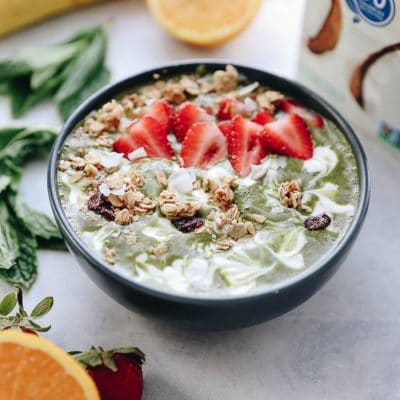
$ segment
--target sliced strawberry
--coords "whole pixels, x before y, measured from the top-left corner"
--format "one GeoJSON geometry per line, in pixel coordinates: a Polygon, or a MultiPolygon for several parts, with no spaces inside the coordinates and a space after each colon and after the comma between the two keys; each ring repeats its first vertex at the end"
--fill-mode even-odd
{"type": "Polygon", "coordinates": [[[240,114],[245,115],[246,112],[244,104],[238,100],[230,97],[227,97],[220,101],[217,117],[221,120],[227,120],[233,118],[235,115],[240,114]]]}
{"type": "Polygon", "coordinates": [[[297,114],[305,120],[314,126],[320,128],[324,126],[324,121],[322,117],[318,114],[312,111],[308,110],[302,106],[294,100],[290,99],[284,99],[279,103],[280,109],[291,114],[297,114]]]}
{"type": "Polygon", "coordinates": [[[215,122],[197,122],[187,132],[183,142],[180,155],[182,159],[184,167],[191,167],[206,168],[225,158],[227,154],[227,146],[226,139],[215,122]]]}
{"type": "Polygon", "coordinates": [[[313,145],[310,131],[305,121],[298,114],[289,114],[282,118],[273,122],[269,123],[264,126],[264,143],[269,151],[275,153],[301,159],[310,159],[313,155],[313,145]]]}
{"type": "Polygon", "coordinates": [[[231,120],[226,120],[228,121],[222,121],[218,123],[218,126],[221,131],[224,135],[226,137],[227,137],[231,129],[231,120]]]}
{"type": "Polygon", "coordinates": [[[231,130],[227,138],[228,144],[228,157],[233,167],[240,177],[245,177],[251,172],[251,165],[260,163],[267,153],[262,142],[263,132],[263,127],[247,119],[240,115],[237,115],[233,118],[232,123],[231,130]]]}
{"type": "Polygon", "coordinates": [[[171,132],[173,125],[173,109],[168,102],[164,101],[157,101],[147,108],[146,113],[158,121],[167,134],[171,132]]]}
{"type": "Polygon", "coordinates": [[[185,102],[178,106],[175,111],[174,124],[174,133],[176,137],[179,141],[183,141],[187,132],[192,125],[197,122],[205,122],[212,121],[213,117],[204,109],[198,106],[191,102],[185,102]]]}
{"type": "Polygon", "coordinates": [[[274,121],[274,117],[265,109],[262,109],[255,114],[251,120],[252,121],[256,123],[261,125],[265,125],[267,123],[274,121]]]}
{"type": "Polygon", "coordinates": [[[149,115],[144,115],[136,122],[131,125],[128,129],[128,134],[135,149],[143,147],[149,157],[173,158],[174,153],[167,139],[167,133],[160,123],[155,119],[149,115]]]}
{"type": "Polygon", "coordinates": [[[123,153],[126,158],[129,154],[136,149],[136,145],[128,134],[124,134],[116,140],[113,144],[113,149],[114,151],[119,153],[123,153]]]}

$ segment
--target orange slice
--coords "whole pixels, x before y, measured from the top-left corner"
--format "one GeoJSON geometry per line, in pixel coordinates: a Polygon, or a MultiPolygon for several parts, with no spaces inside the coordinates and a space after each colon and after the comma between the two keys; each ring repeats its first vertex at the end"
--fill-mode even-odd
{"type": "Polygon", "coordinates": [[[79,400],[99,400],[100,398],[94,383],[82,367],[68,354],[50,342],[38,336],[16,331],[9,330],[0,332],[0,400],[54,400],[58,399],[79,400]]]}
{"type": "Polygon", "coordinates": [[[159,23],[170,33],[177,38],[184,41],[195,45],[204,46],[214,46],[225,42],[245,29],[255,16],[261,4],[261,0],[146,0],[151,12],[159,23]]]}

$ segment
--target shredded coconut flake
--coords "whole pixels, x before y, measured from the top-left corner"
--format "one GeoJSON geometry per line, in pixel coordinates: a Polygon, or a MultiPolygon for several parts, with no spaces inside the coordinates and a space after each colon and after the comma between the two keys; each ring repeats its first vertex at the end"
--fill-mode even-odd
{"type": "Polygon", "coordinates": [[[143,147],[141,147],[135,150],[130,153],[129,152],[128,159],[131,161],[137,160],[138,159],[147,157],[147,153],[143,147]]]}
{"type": "Polygon", "coordinates": [[[106,168],[109,168],[118,167],[121,163],[123,159],[123,155],[119,153],[113,152],[108,152],[100,150],[93,149],[89,151],[88,155],[99,160],[101,165],[102,165],[106,168]]]}
{"type": "Polygon", "coordinates": [[[111,191],[107,184],[103,182],[103,183],[100,184],[98,188],[100,192],[101,193],[106,196],[110,195],[111,193],[111,191]]]}
{"type": "Polygon", "coordinates": [[[241,97],[246,96],[254,91],[259,85],[259,83],[257,82],[255,82],[242,88],[237,91],[237,95],[241,97]]]}
{"type": "Polygon", "coordinates": [[[193,178],[187,169],[183,168],[179,168],[172,173],[169,178],[168,183],[168,191],[175,193],[181,193],[183,194],[192,192],[194,179],[193,178]]]}

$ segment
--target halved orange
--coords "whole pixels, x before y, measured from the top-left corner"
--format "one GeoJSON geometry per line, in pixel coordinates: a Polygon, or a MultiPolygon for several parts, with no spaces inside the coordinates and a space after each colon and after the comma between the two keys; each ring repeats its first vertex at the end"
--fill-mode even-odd
{"type": "Polygon", "coordinates": [[[147,0],[147,3],[153,15],[166,30],[179,39],[189,43],[201,46],[214,46],[225,42],[245,29],[255,16],[262,0],[147,0]]]}
{"type": "Polygon", "coordinates": [[[9,400],[100,400],[95,384],[86,372],[72,357],[52,343],[36,335],[10,330],[0,332],[0,399],[9,400]]]}

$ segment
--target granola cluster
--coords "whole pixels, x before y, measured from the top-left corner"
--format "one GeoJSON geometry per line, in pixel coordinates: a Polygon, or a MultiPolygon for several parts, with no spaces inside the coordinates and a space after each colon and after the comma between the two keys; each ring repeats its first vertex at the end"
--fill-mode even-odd
{"type": "MultiPolygon", "coordinates": [[[[215,233],[218,237],[216,244],[216,248],[220,250],[227,250],[232,247],[233,243],[246,236],[253,236],[256,232],[256,225],[251,221],[243,220],[237,206],[234,202],[234,192],[232,189],[235,185],[235,180],[227,176],[219,186],[214,180],[209,179],[203,182],[203,186],[206,190],[211,192],[211,196],[213,203],[219,208],[210,212],[207,218],[208,222],[208,227],[210,231],[215,233]]],[[[259,214],[258,219],[259,224],[265,223],[265,218],[259,214]]]]}
{"type": "Polygon", "coordinates": [[[179,201],[175,194],[165,190],[160,193],[159,198],[160,212],[169,219],[173,219],[183,217],[191,217],[195,215],[201,208],[201,203],[197,201],[179,201]]]}
{"type": "Polygon", "coordinates": [[[287,181],[281,183],[278,189],[278,194],[281,204],[287,207],[291,208],[295,208],[299,207],[301,203],[301,199],[302,195],[300,185],[298,181],[293,180],[291,181],[287,181]]]}
{"type": "Polygon", "coordinates": [[[301,187],[298,181],[294,180],[290,181],[283,182],[279,185],[278,192],[278,196],[281,204],[289,208],[296,208],[306,212],[311,212],[311,208],[306,205],[301,203],[302,196],[301,187]]]}

